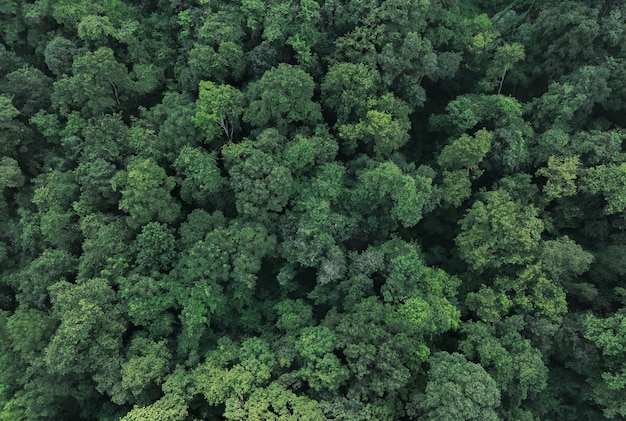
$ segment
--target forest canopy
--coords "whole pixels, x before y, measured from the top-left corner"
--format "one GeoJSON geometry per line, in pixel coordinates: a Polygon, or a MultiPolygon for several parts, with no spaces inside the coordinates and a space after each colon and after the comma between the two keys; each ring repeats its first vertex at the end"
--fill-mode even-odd
{"type": "Polygon", "coordinates": [[[626,14],[624,1],[472,0],[4,0],[0,6],[0,421],[45,420],[101,420],[105,421],[296,420],[570,421],[626,419],[626,14]]]}

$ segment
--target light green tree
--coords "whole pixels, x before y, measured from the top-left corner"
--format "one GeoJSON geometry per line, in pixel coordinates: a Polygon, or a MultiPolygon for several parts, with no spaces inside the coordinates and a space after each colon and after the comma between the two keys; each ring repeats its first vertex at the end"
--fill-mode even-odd
{"type": "Polygon", "coordinates": [[[205,132],[205,139],[207,143],[213,141],[221,132],[232,142],[234,133],[239,126],[239,118],[244,110],[243,103],[243,94],[236,88],[232,86],[223,84],[217,85],[210,81],[201,81],[199,85],[199,90],[198,99],[196,102],[196,113],[193,119],[194,124],[205,132]]]}
{"type": "Polygon", "coordinates": [[[475,270],[482,270],[488,268],[498,268],[506,264],[524,264],[532,261],[535,253],[538,249],[541,234],[544,228],[537,211],[532,205],[525,206],[513,201],[508,193],[498,190],[485,193],[483,200],[475,202],[464,217],[459,222],[462,231],[455,240],[462,258],[475,270]]]}
{"type": "Polygon", "coordinates": [[[429,378],[424,395],[419,397],[415,404],[422,412],[418,419],[449,421],[497,421],[499,418],[495,410],[500,404],[500,394],[496,383],[480,365],[469,361],[462,355],[457,353],[438,352],[431,357],[430,362],[429,378]]]}
{"type": "Polygon", "coordinates": [[[115,191],[121,191],[122,197],[119,203],[119,209],[129,213],[130,217],[127,221],[131,227],[136,228],[154,220],[165,222],[172,222],[179,216],[179,206],[170,194],[175,185],[173,177],[168,176],[163,169],[151,159],[135,159],[129,163],[126,170],[118,172],[110,182],[115,191]]]}

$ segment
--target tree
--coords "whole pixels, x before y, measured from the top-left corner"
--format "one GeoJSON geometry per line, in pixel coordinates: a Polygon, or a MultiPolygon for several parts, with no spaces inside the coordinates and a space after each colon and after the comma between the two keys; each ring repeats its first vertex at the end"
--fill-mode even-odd
{"type": "Polygon", "coordinates": [[[294,124],[317,124],[321,119],[320,105],[312,101],[315,85],[311,76],[301,69],[287,64],[282,63],[269,70],[257,81],[249,85],[245,93],[249,105],[243,116],[243,120],[258,128],[264,128],[274,125],[281,134],[285,134],[288,128],[294,124]]]}
{"type": "Polygon", "coordinates": [[[45,362],[49,372],[64,375],[86,376],[94,381],[99,392],[108,394],[114,402],[124,403],[128,396],[121,386],[120,369],[120,352],[122,336],[126,329],[126,325],[122,317],[122,312],[116,301],[115,292],[105,280],[96,278],[85,281],[79,284],[71,284],[65,281],[58,282],[49,288],[54,315],[60,323],[45,350],[45,362]]]}
{"type": "Polygon", "coordinates": [[[171,267],[176,256],[175,243],[175,238],[171,230],[166,225],[156,222],[150,222],[142,227],[141,232],[137,235],[134,247],[136,254],[136,262],[138,267],[142,270],[158,273],[167,273],[171,267]]]}
{"type": "Polygon", "coordinates": [[[500,404],[500,393],[495,382],[480,365],[468,361],[462,354],[440,352],[433,355],[430,360],[429,380],[426,387],[425,395],[417,400],[414,405],[423,411],[423,420],[498,420],[499,418],[495,410],[500,404]]]}
{"type": "Polygon", "coordinates": [[[77,197],[78,189],[74,176],[71,172],[54,171],[47,174],[41,174],[36,181],[37,187],[33,195],[32,200],[39,210],[39,229],[45,244],[70,251],[74,249],[75,243],[79,241],[76,224],[77,216],[71,205],[77,197]]]}
{"type": "Polygon", "coordinates": [[[505,264],[523,264],[531,261],[539,246],[540,235],[543,230],[543,222],[538,218],[537,210],[531,205],[525,206],[513,201],[508,193],[499,190],[485,193],[483,201],[476,201],[459,223],[461,230],[455,241],[462,257],[474,270],[483,270],[487,268],[498,268],[505,264]]]}
{"type": "Polygon", "coordinates": [[[593,194],[602,193],[606,201],[606,205],[603,210],[607,214],[613,214],[621,212],[626,208],[626,198],[625,194],[626,188],[626,162],[618,165],[601,165],[587,169],[583,181],[586,190],[593,194]]]}
{"type": "Polygon", "coordinates": [[[88,279],[97,277],[104,273],[114,273],[119,270],[119,266],[127,264],[130,254],[129,245],[132,241],[132,233],[127,229],[127,225],[123,219],[107,214],[92,213],[81,218],[79,226],[84,239],[82,246],[82,253],[79,259],[78,278],[83,279],[88,279]]]}
{"type": "Polygon", "coordinates": [[[204,142],[204,137],[201,131],[197,129],[195,125],[189,123],[194,118],[196,111],[196,106],[189,94],[167,91],[164,96],[162,101],[146,112],[146,117],[138,121],[138,126],[140,122],[144,128],[141,133],[141,142],[138,146],[136,154],[152,151],[152,155],[147,153],[146,157],[151,157],[155,160],[159,160],[165,157],[171,162],[175,161],[182,148],[186,146],[194,147],[199,146],[204,142]]]}
{"type": "Polygon", "coordinates": [[[296,349],[304,361],[303,367],[299,370],[299,374],[309,385],[314,390],[318,392],[328,391],[334,392],[344,384],[349,375],[348,371],[333,352],[335,349],[335,337],[331,330],[326,327],[320,326],[314,327],[306,327],[300,331],[300,334],[295,344],[296,349]]]}
{"type": "Polygon", "coordinates": [[[72,280],[76,275],[77,259],[66,251],[54,249],[45,249],[42,254],[31,262],[18,278],[19,282],[18,286],[19,290],[18,299],[24,305],[33,308],[47,309],[51,303],[49,303],[48,288],[57,282],[63,280],[72,280]]]}
{"type": "Polygon", "coordinates": [[[442,197],[442,201],[449,204],[454,207],[459,207],[461,203],[471,196],[471,182],[466,170],[446,171],[444,170],[443,174],[442,197]]]}
{"type": "MultiPolygon", "coordinates": [[[[281,212],[287,204],[294,191],[294,182],[290,171],[278,162],[272,154],[260,149],[251,140],[247,139],[240,143],[230,143],[224,146],[222,150],[223,158],[230,177],[230,184],[234,191],[236,204],[238,213],[243,216],[261,218],[266,212],[281,212]]],[[[276,129],[268,129],[259,135],[256,143],[263,139],[284,139],[276,129]]]]}
{"type": "Polygon", "coordinates": [[[2,130],[0,133],[0,154],[3,156],[14,156],[17,145],[22,141],[21,137],[23,130],[19,123],[13,120],[21,113],[13,106],[11,98],[3,94],[0,97],[0,127],[2,130]]]}
{"type": "Polygon", "coordinates": [[[266,12],[262,36],[265,40],[283,45],[288,45],[292,48],[299,65],[306,69],[316,69],[318,57],[314,50],[325,38],[324,32],[319,30],[322,19],[320,11],[321,6],[317,0],[308,0],[300,2],[291,2],[273,1],[269,2],[266,12]]]}
{"type": "Polygon", "coordinates": [[[244,25],[244,17],[234,4],[211,4],[206,3],[200,17],[201,21],[195,28],[191,25],[186,11],[181,13],[182,18],[178,21],[188,28],[189,33],[194,28],[197,32],[197,38],[193,43],[189,55],[188,63],[195,82],[210,79],[222,83],[228,80],[240,80],[245,73],[245,57],[243,49],[244,25]]]}
{"type": "Polygon", "coordinates": [[[187,403],[180,397],[172,394],[168,394],[163,397],[153,402],[146,406],[135,405],[120,421],[147,421],[157,419],[165,421],[183,421],[188,413],[187,403]]]}
{"type": "Polygon", "coordinates": [[[234,397],[227,400],[226,409],[224,413],[225,419],[236,421],[253,420],[257,421],[266,420],[283,420],[281,419],[321,421],[326,419],[317,402],[304,396],[299,396],[278,383],[273,383],[266,387],[255,389],[246,400],[239,399],[234,397]]]}
{"type": "Polygon", "coordinates": [[[12,102],[23,116],[29,117],[33,115],[41,109],[49,109],[51,89],[50,88],[52,80],[37,68],[28,66],[24,66],[6,75],[2,83],[0,83],[0,89],[12,98],[12,102]]]}
{"type": "Polygon", "coordinates": [[[342,278],[346,268],[344,251],[341,245],[355,233],[357,220],[342,210],[342,195],[345,191],[345,168],[336,162],[320,165],[308,183],[303,184],[292,209],[288,210],[280,223],[281,229],[289,234],[280,250],[282,255],[288,262],[280,279],[286,288],[297,287],[297,283],[293,284],[293,268],[297,265],[308,267],[319,268],[317,276],[318,283],[325,284],[342,278]]]}
{"type": "Polygon", "coordinates": [[[340,29],[339,36],[335,42],[335,50],[331,56],[333,62],[361,63],[372,69],[376,68],[380,70],[383,88],[391,90],[413,108],[423,105],[426,93],[421,85],[423,78],[434,80],[454,76],[460,61],[460,55],[447,51],[442,51],[438,55],[434,47],[439,47],[450,39],[450,31],[427,31],[431,24],[435,27],[447,26],[451,22],[444,19],[446,7],[439,4],[387,2],[369,2],[364,4],[353,0],[344,7],[332,5],[327,6],[336,22],[335,26],[340,29]]]}
{"type": "Polygon", "coordinates": [[[229,85],[217,85],[210,81],[201,81],[199,87],[199,94],[196,107],[196,113],[193,119],[194,124],[205,132],[205,139],[208,144],[218,136],[218,133],[223,132],[230,142],[232,141],[235,129],[239,127],[239,118],[243,111],[243,94],[237,89],[229,85]]]}
{"type": "Polygon", "coordinates": [[[252,330],[259,329],[261,307],[255,305],[255,289],[263,259],[275,256],[276,237],[268,232],[263,225],[253,222],[247,223],[236,221],[228,226],[218,226],[206,235],[204,239],[193,244],[190,249],[184,251],[173,274],[177,275],[170,284],[171,293],[176,299],[181,309],[180,317],[182,325],[178,340],[178,352],[183,357],[187,357],[191,361],[197,361],[202,351],[200,345],[210,332],[207,328],[211,325],[252,330]],[[237,306],[228,306],[228,302],[237,302],[237,306]]]}
{"type": "Polygon", "coordinates": [[[489,86],[491,84],[497,86],[497,95],[501,93],[505,78],[508,71],[518,62],[523,60],[525,56],[524,46],[519,43],[505,43],[497,48],[494,55],[493,62],[488,68],[486,77],[487,81],[486,85],[489,86]]]}
{"type": "Polygon", "coordinates": [[[423,211],[430,199],[432,179],[419,175],[414,177],[404,174],[396,164],[390,161],[379,164],[373,168],[363,172],[359,178],[358,190],[355,192],[358,199],[357,206],[365,212],[365,205],[372,211],[379,207],[388,209],[393,219],[399,222],[406,227],[411,227],[421,220],[423,211]]]}
{"type": "Polygon", "coordinates": [[[528,144],[533,135],[532,127],[523,117],[523,105],[514,97],[499,95],[484,95],[468,94],[458,96],[447,104],[446,109],[447,114],[429,116],[429,122],[434,129],[442,130],[456,137],[468,131],[472,132],[477,126],[481,126],[491,134],[490,161],[499,171],[510,173],[517,171],[528,161],[528,144]]]}
{"type": "Polygon", "coordinates": [[[475,169],[480,162],[485,158],[491,147],[492,134],[485,129],[481,129],[472,136],[465,134],[458,138],[453,139],[452,142],[444,147],[438,157],[437,161],[440,166],[448,170],[456,170],[463,169],[470,170],[475,169]]]}
{"type": "Polygon", "coordinates": [[[543,241],[541,247],[542,250],[540,259],[544,269],[549,273],[559,279],[569,279],[577,277],[589,270],[591,264],[595,259],[593,254],[586,250],[580,245],[566,235],[562,237],[552,240],[543,241]]]}
{"type": "Polygon", "coordinates": [[[61,36],[56,36],[46,44],[44,55],[46,64],[50,71],[57,76],[61,76],[64,74],[71,75],[72,69],[72,64],[74,59],[78,54],[78,49],[74,43],[70,40],[61,36]]]}
{"type": "Polygon", "coordinates": [[[535,22],[521,26],[521,33],[522,42],[527,48],[531,63],[538,63],[535,72],[540,71],[553,79],[568,73],[590,59],[597,52],[594,42],[600,35],[600,26],[598,20],[599,8],[587,5],[583,2],[567,1],[556,4],[546,3],[542,5],[535,22]]]}
{"type": "Polygon", "coordinates": [[[110,182],[114,191],[121,191],[122,197],[119,203],[119,209],[130,213],[129,226],[136,228],[154,220],[165,222],[172,222],[179,216],[179,205],[175,202],[170,193],[175,185],[174,179],[166,174],[164,170],[151,159],[135,159],[128,164],[126,171],[119,171],[110,182]]]}
{"type": "Polygon", "coordinates": [[[77,29],[77,33],[79,38],[84,41],[100,44],[106,44],[107,40],[107,37],[113,35],[114,31],[115,31],[108,16],[88,15],[83,17],[78,24],[77,29]]]}
{"type": "Polygon", "coordinates": [[[232,77],[239,80],[244,73],[245,57],[240,45],[229,41],[225,41],[220,43],[217,47],[210,46],[199,43],[194,46],[189,53],[189,65],[196,81],[205,80],[210,78],[222,83],[232,77]]]}
{"type": "Polygon", "coordinates": [[[372,402],[384,397],[386,404],[376,403],[379,416],[384,414],[390,419],[397,418],[400,399],[403,391],[409,386],[412,376],[417,374],[418,367],[428,352],[422,344],[396,324],[389,308],[375,297],[369,297],[362,300],[351,309],[343,313],[330,311],[323,322],[335,333],[337,347],[345,357],[345,364],[349,371],[346,395],[348,399],[363,403],[372,402]],[[408,348],[412,352],[405,352],[408,348]]]}
{"type": "Polygon", "coordinates": [[[202,394],[210,405],[214,406],[225,404],[224,417],[231,419],[241,420],[253,417],[257,419],[281,419],[277,416],[287,417],[290,409],[299,412],[303,409],[295,409],[301,403],[309,403],[315,408],[316,404],[303,397],[299,397],[270,380],[278,368],[277,357],[266,340],[256,337],[244,340],[238,347],[225,337],[219,341],[217,348],[208,353],[206,360],[198,366],[194,373],[194,377],[198,392],[202,394]],[[273,400],[265,394],[273,390],[273,400]],[[284,399],[290,400],[295,399],[290,406],[284,399]]]}
{"type": "Polygon", "coordinates": [[[119,301],[126,307],[129,320],[134,326],[145,328],[150,334],[152,338],[158,339],[169,336],[173,331],[174,317],[167,311],[175,307],[175,302],[174,297],[168,289],[168,285],[162,280],[156,280],[150,277],[133,274],[128,276],[118,276],[115,281],[119,288],[119,301]]]}
{"type": "Polygon", "coordinates": [[[604,103],[610,95],[610,90],[607,80],[609,72],[604,66],[581,66],[575,73],[566,78],[561,82],[552,82],[549,86],[547,92],[532,101],[533,126],[544,131],[552,126],[567,132],[578,131],[588,124],[594,108],[598,104],[604,103]]]}
{"type": "Polygon", "coordinates": [[[134,337],[128,349],[127,360],[121,364],[122,384],[122,388],[129,391],[137,400],[144,401],[151,401],[156,397],[150,389],[161,385],[169,372],[170,366],[171,354],[166,345],[165,341],[156,342],[142,337],[134,337]]]}
{"type": "Polygon", "coordinates": [[[75,202],[74,207],[80,215],[85,216],[96,211],[107,211],[119,201],[119,194],[114,191],[110,182],[118,170],[115,165],[101,158],[96,158],[95,160],[80,163],[74,171],[77,181],[80,185],[80,197],[78,202],[75,202]]]}
{"type": "Polygon", "coordinates": [[[181,198],[188,203],[194,203],[202,206],[215,201],[215,197],[223,188],[225,181],[222,177],[214,154],[207,153],[204,149],[188,146],[184,146],[174,163],[174,166],[182,177],[179,183],[181,186],[181,198]]]}
{"type": "Polygon", "coordinates": [[[23,186],[25,179],[20,168],[19,169],[18,163],[15,159],[5,156],[0,159],[0,192],[4,192],[5,189],[10,188],[18,188],[23,186]]]}
{"type": "Polygon", "coordinates": [[[316,168],[326,163],[334,161],[339,149],[338,143],[334,137],[330,135],[325,127],[317,126],[314,136],[306,136],[298,134],[285,145],[282,162],[292,173],[296,177],[305,174],[309,174],[316,168]]]}
{"type": "Polygon", "coordinates": [[[368,101],[368,110],[365,116],[355,124],[345,124],[339,127],[339,136],[347,141],[347,151],[353,151],[357,146],[359,142],[368,143],[376,157],[387,157],[406,143],[409,139],[409,130],[411,126],[409,118],[409,107],[402,101],[396,98],[391,94],[385,94],[381,99],[368,101]]]}
{"type": "Polygon", "coordinates": [[[551,200],[576,194],[577,188],[575,181],[579,172],[580,162],[578,157],[559,157],[551,156],[548,160],[547,168],[540,168],[535,175],[547,177],[547,181],[542,192],[551,200]]]}
{"type": "Polygon", "coordinates": [[[623,397],[623,391],[626,386],[626,379],[623,362],[626,336],[626,321],[622,310],[604,319],[588,313],[584,320],[584,337],[592,342],[599,349],[602,356],[602,365],[599,372],[594,372],[591,380],[593,387],[593,400],[602,407],[604,418],[613,419],[626,416],[626,402],[623,397]]]}
{"type": "Polygon", "coordinates": [[[73,69],[73,76],[64,76],[53,84],[52,103],[61,115],[66,116],[73,110],[79,111],[86,117],[97,116],[109,112],[114,112],[121,109],[132,92],[133,85],[126,67],[115,59],[113,49],[102,47],[93,52],[88,52],[74,60],[73,69]]]}
{"type": "Polygon", "coordinates": [[[549,319],[554,322],[559,323],[562,321],[562,317],[567,311],[566,295],[561,283],[558,279],[552,279],[543,269],[540,265],[530,265],[521,271],[517,277],[512,279],[508,277],[497,277],[494,282],[494,289],[499,292],[510,298],[509,304],[521,310],[523,314],[549,319]]]}
{"type": "Polygon", "coordinates": [[[48,372],[44,360],[44,350],[58,323],[49,312],[29,308],[22,305],[10,315],[3,311],[0,323],[0,334],[2,338],[2,355],[3,369],[0,379],[3,388],[1,402],[0,416],[1,420],[70,417],[78,416],[79,409],[77,400],[90,393],[81,393],[71,384],[48,372]]]}
{"type": "MultiPolygon", "coordinates": [[[[542,359],[542,353],[536,348],[531,345],[531,341],[523,336],[521,332],[526,326],[521,316],[514,316],[503,319],[494,325],[482,322],[469,322],[464,324],[462,330],[467,338],[459,344],[459,348],[465,357],[478,363],[496,383],[501,395],[501,407],[498,412],[501,418],[514,417],[518,419],[526,416],[524,409],[531,402],[536,401],[537,397],[546,392],[548,376],[548,369],[542,359]]],[[[540,408],[534,408],[533,412],[541,412],[540,408]]]]}
{"type": "Polygon", "coordinates": [[[361,63],[336,63],[329,68],[321,86],[322,96],[322,103],[328,108],[334,112],[336,120],[336,126],[355,122],[365,117],[368,109],[369,99],[375,99],[380,82],[380,76],[377,70],[372,69],[361,63]]]}
{"type": "Polygon", "coordinates": [[[70,27],[76,27],[83,17],[89,15],[97,15],[103,11],[101,3],[94,3],[87,1],[72,2],[65,0],[57,2],[53,8],[53,16],[58,23],[70,27]]]}

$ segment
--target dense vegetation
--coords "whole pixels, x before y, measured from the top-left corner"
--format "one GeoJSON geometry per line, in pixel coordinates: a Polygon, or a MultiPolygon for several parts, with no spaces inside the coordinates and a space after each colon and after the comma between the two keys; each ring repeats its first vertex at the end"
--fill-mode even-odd
{"type": "Polygon", "coordinates": [[[626,4],[621,1],[473,0],[3,0],[0,9],[0,420],[121,420],[125,421],[258,420],[593,420],[626,418],[626,130],[626,4]]]}

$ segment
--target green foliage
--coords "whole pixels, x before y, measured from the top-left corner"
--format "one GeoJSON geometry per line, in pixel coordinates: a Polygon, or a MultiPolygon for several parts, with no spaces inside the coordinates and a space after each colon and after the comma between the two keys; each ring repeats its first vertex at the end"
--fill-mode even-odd
{"type": "Polygon", "coordinates": [[[459,138],[455,139],[448,145],[443,148],[438,158],[438,164],[445,169],[452,170],[464,168],[471,169],[478,165],[485,157],[491,146],[492,135],[486,129],[481,129],[472,136],[464,134],[459,138]]]}
{"type": "Polygon", "coordinates": [[[464,260],[475,270],[482,270],[486,268],[498,268],[505,264],[522,264],[530,262],[539,245],[540,236],[543,229],[543,222],[537,218],[537,210],[532,206],[524,206],[513,201],[508,193],[501,191],[486,192],[484,201],[476,201],[471,208],[459,223],[462,232],[455,238],[460,253],[464,260]]]}
{"type": "Polygon", "coordinates": [[[283,330],[290,334],[297,333],[301,329],[313,324],[312,310],[310,306],[305,303],[302,299],[295,300],[285,299],[274,306],[278,314],[278,318],[276,325],[279,329],[283,330]]]}
{"type": "Polygon", "coordinates": [[[45,350],[45,362],[50,372],[62,375],[72,374],[77,375],[91,373],[91,377],[96,383],[98,391],[108,394],[114,402],[124,403],[127,394],[121,389],[119,363],[122,335],[126,329],[119,306],[116,302],[115,293],[105,280],[96,278],[74,285],[64,281],[58,282],[49,288],[53,307],[53,313],[60,323],[45,350]]]}
{"type": "Polygon", "coordinates": [[[500,394],[495,382],[481,366],[466,360],[464,356],[456,353],[452,354],[441,352],[433,355],[430,361],[431,367],[424,397],[420,397],[416,404],[424,413],[423,419],[430,420],[495,420],[499,418],[495,410],[500,404],[500,394]]]}
{"type": "Polygon", "coordinates": [[[321,86],[322,94],[322,103],[336,114],[337,126],[355,121],[359,118],[363,118],[367,112],[369,100],[375,97],[377,87],[380,82],[380,77],[377,71],[369,68],[361,63],[356,64],[352,63],[337,63],[330,67],[321,86]]]}
{"type": "Polygon", "coordinates": [[[127,212],[131,215],[128,222],[131,227],[136,228],[153,220],[165,222],[172,222],[178,217],[179,207],[170,194],[175,185],[174,179],[166,175],[163,169],[150,159],[137,159],[128,164],[127,170],[118,172],[110,182],[114,191],[121,190],[122,197],[119,202],[119,209],[127,212]]]}
{"type": "Polygon", "coordinates": [[[348,142],[348,149],[354,149],[360,141],[371,145],[374,155],[378,157],[386,157],[404,145],[409,139],[410,122],[408,117],[409,109],[402,101],[397,99],[392,94],[386,94],[379,100],[368,100],[369,109],[364,117],[356,124],[345,124],[339,127],[339,136],[348,142]]]}
{"type": "Polygon", "coordinates": [[[132,92],[132,82],[125,66],[117,61],[112,50],[106,47],[101,47],[92,53],[88,52],[84,55],[75,59],[73,65],[73,76],[64,76],[55,82],[51,98],[54,106],[62,116],[68,116],[71,110],[80,111],[85,117],[96,116],[108,112],[116,112],[132,92]]]}
{"type": "Polygon", "coordinates": [[[71,280],[75,275],[77,262],[75,257],[64,251],[55,249],[45,249],[42,254],[31,262],[18,279],[19,279],[19,291],[18,298],[24,305],[28,305],[32,307],[45,308],[48,304],[48,288],[60,280],[71,280]]]}
{"type": "Polygon", "coordinates": [[[454,207],[459,207],[464,200],[468,199],[471,195],[471,182],[467,171],[463,170],[458,170],[454,171],[443,171],[442,201],[448,203],[454,207]]]}
{"type": "Polygon", "coordinates": [[[523,338],[519,331],[525,326],[518,315],[503,320],[495,326],[480,322],[466,323],[463,329],[467,336],[466,340],[461,343],[459,347],[467,358],[477,361],[489,374],[496,383],[502,397],[502,411],[519,408],[523,401],[537,396],[546,389],[548,371],[542,360],[540,351],[533,347],[528,339],[523,338]]]}
{"type": "Polygon", "coordinates": [[[600,9],[589,5],[583,2],[568,1],[555,4],[543,4],[534,24],[522,26],[522,39],[528,50],[532,55],[533,61],[540,64],[538,69],[551,76],[555,79],[573,69],[588,60],[595,53],[594,42],[600,35],[600,26],[598,20],[600,9]]]}
{"type": "Polygon", "coordinates": [[[602,165],[590,168],[586,172],[584,179],[586,190],[593,194],[602,193],[606,201],[606,205],[603,210],[607,214],[612,214],[622,212],[626,206],[626,162],[619,165],[602,165]]]}
{"type": "Polygon", "coordinates": [[[591,66],[583,66],[563,82],[553,82],[549,87],[547,92],[532,102],[532,106],[534,117],[533,122],[536,127],[543,129],[547,128],[551,124],[560,129],[576,130],[582,128],[590,117],[596,104],[605,102],[610,94],[610,89],[607,85],[608,72],[605,67],[591,66]]]}
{"type": "Polygon", "coordinates": [[[116,281],[119,286],[119,294],[120,300],[126,307],[129,320],[133,325],[146,327],[151,334],[157,337],[164,336],[171,333],[173,321],[171,315],[167,313],[168,308],[174,307],[174,298],[169,293],[165,284],[152,278],[138,275],[129,275],[131,276],[117,278],[116,281]]]}
{"type": "Polygon", "coordinates": [[[7,337],[12,347],[25,361],[36,358],[46,345],[56,325],[49,315],[42,311],[25,307],[20,307],[16,312],[7,319],[5,328],[6,328],[7,337]]]}
{"type": "Polygon", "coordinates": [[[12,102],[23,116],[31,116],[41,109],[46,109],[50,107],[51,79],[37,68],[24,66],[6,75],[2,84],[0,82],[0,89],[12,97],[12,102]]]}
{"type": "Polygon", "coordinates": [[[14,155],[16,147],[21,142],[20,135],[22,131],[19,125],[14,120],[20,113],[12,103],[12,99],[4,94],[0,94],[0,128],[3,130],[0,133],[0,154],[5,155],[14,155]]]}
{"type": "Polygon", "coordinates": [[[503,84],[508,71],[518,62],[523,60],[525,56],[524,46],[519,43],[515,43],[509,44],[507,43],[496,48],[494,55],[493,62],[488,68],[485,83],[483,85],[489,90],[497,89],[497,94],[501,93],[503,84]]]}
{"type": "Polygon", "coordinates": [[[207,142],[213,141],[217,136],[223,132],[229,140],[233,140],[234,131],[238,126],[238,120],[243,110],[243,94],[235,88],[229,85],[218,85],[209,81],[200,81],[199,94],[197,102],[196,114],[193,119],[194,124],[200,128],[205,132],[205,138],[207,142]]]}
{"type": "Polygon", "coordinates": [[[74,172],[77,180],[80,185],[80,196],[79,201],[73,206],[80,214],[84,214],[99,210],[105,211],[115,204],[119,198],[112,188],[111,181],[117,171],[115,165],[101,158],[97,158],[93,161],[81,162],[74,172]]]}
{"type": "Polygon", "coordinates": [[[200,205],[205,205],[211,201],[218,192],[222,189],[224,182],[217,164],[214,154],[209,154],[203,149],[185,146],[180,152],[174,163],[174,166],[182,177],[181,184],[181,198],[188,203],[196,203],[200,205]]]}
{"type": "Polygon", "coordinates": [[[147,421],[155,419],[166,421],[183,421],[187,415],[188,410],[184,400],[177,396],[169,394],[156,401],[146,406],[134,406],[120,421],[147,421]]]}
{"type": "Polygon", "coordinates": [[[137,236],[135,246],[137,254],[136,261],[139,268],[160,272],[166,272],[171,266],[176,255],[175,248],[175,239],[170,229],[166,226],[157,222],[151,222],[142,227],[141,231],[137,236]]]}
{"type": "Polygon", "coordinates": [[[135,397],[139,397],[152,384],[160,385],[163,381],[166,374],[169,370],[169,362],[171,358],[171,354],[168,349],[165,342],[155,342],[141,337],[137,337],[132,340],[128,350],[128,360],[122,364],[121,370],[122,376],[122,387],[130,391],[135,397]]]}
{"type": "Polygon", "coordinates": [[[347,382],[349,386],[347,397],[357,400],[367,401],[384,396],[389,400],[398,401],[400,391],[408,385],[411,379],[411,374],[424,358],[424,346],[399,328],[389,314],[389,309],[373,296],[363,300],[348,312],[343,314],[329,313],[326,322],[334,330],[338,348],[343,352],[350,376],[347,382]],[[405,352],[408,348],[412,352],[405,352]]]}
{"type": "Polygon", "coordinates": [[[392,162],[384,162],[374,168],[363,173],[360,177],[360,184],[357,192],[360,206],[368,206],[373,210],[375,205],[389,210],[392,217],[406,227],[414,226],[422,217],[422,213],[430,197],[432,180],[422,176],[413,177],[403,174],[400,168],[392,162]]]}
{"type": "Polygon", "coordinates": [[[540,168],[535,175],[547,177],[547,181],[543,191],[550,200],[575,195],[577,188],[575,182],[580,164],[578,157],[567,158],[551,156],[548,161],[547,168],[540,168]]]}
{"type": "Polygon", "coordinates": [[[70,40],[61,36],[57,36],[46,43],[44,55],[46,64],[51,72],[58,76],[62,76],[64,74],[71,74],[72,70],[72,63],[78,52],[76,45],[70,40]]]}
{"type": "Polygon", "coordinates": [[[603,355],[602,373],[596,373],[592,380],[594,388],[593,393],[593,398],[602,408],[605,418],[612,419],[623,417],[626,412],[626,402],[623,397],[623,391],[626,386],[626,380],[623,361],[626,335],[626,320],[622,311],[606,318],[599,318],[593,315],[587,315],[584,321],[584,337],[593,342],[603,355]]]}
{"type": "Polygon", "coordinates": [[[153,151],[153,159],[160,159],[165,155],[169,161],[174,161],[184,146],[199,146],[203,140],[203,135],[194,125],[189,123],[194,117],[196,110],[195,104],[189,95],[168,91],[161,102],[148,111],[145,119],[139,120],[147,126],[141,132],[141,141],[137,152],[153,151]]]}
{"type": "Polygon", "coordinates": [[[25,179],[20,169],[16,160],[12,158],[4,156],[0,161],[0,191],[3,191],[7,188],[18,188],[23,186],[25,179]]]}
{"type": "Polygon", "coordinates": [[[82,253],[79,260],[79,278],[84,279],[100,276],[101,273],[112,273],[113,266],[121,262],[125,262],[126,257],[128,254],[128,246],[132,239],[123,220],[106,215],[98,214],[94,213],[86,216],[80,220],[80,229],[84,238],[82,246],[82,253]]]}
{"type": "Polygon", "coordinates": [[[544,241],[542,245],[541,261],[545,269],[558,278],[568,278],[578,276],[586,272],[589,268],[594,259],[593,255],[567,236],[553,240],[544,241]]]}
{"type": "Polygon", "coordinates": [[[246,97],[249,101],[249,105],[243,116],[243,120],[259,128],[275,126],[283,134],[290,125],[295,123],[304,124],[316,124],[321,120],[320,105],[312,101],[315,85],[311,76],[301,69],[287,64],[282,63],[276,67],[269,70],[257,81],[249,85],[246,91],[246,97]]]}
{"type": "MultiPolygon", "coordinates": [[[[241,216],[258,216],[268,211],[275,212],[282,212],[293,192],[294,184],[291,172],[277,161],[275,157],[259,148],[251,140],[245,140],[241,143],[228,143],[221,151],[230,176],[230,183],[235,193],[237,210],[241,216]]],[[[261,139],[280,142],[283,138],[275,129],[268,129],[259,135],[256,144],[260,143],[261,139]]]]}
{"type": "MultiPolygon", "coordinates": [[[[530,124],[523,119],[523,105],[514,97],[499,95],[480,95],[471,94],[459,96],[447,104],[446,108],[447,114],[430,116],[430,123],[434,128],[443,130],[456,136],[461,135],[481,124],[491,135],[491,158],[500,170],[510,172],[518,169],[525,164],[528,158],[527,145],[528,139],[532,137],[532,130],[530,124]]],[[[482,137],[486,138],[488,133],[481,133],[482,137]]],[[[478,145],[485,145],[484,139],[478,145]]],[[[478,146],[477,152],[481,150],[478,146]]]]}
{"type": "Polygon", "coordinates": [[[307,398],[303,396],[299,396],[277,383],[273,383],[267,387],[256,389],[245,403],[238,399],[232,399],[227,402],[226,409],[224,413],[225,419],[230,420],[237,420],[241,421],[246,420],[300,420],[323,421],[325,417],[316,401],[307,398]]]}

